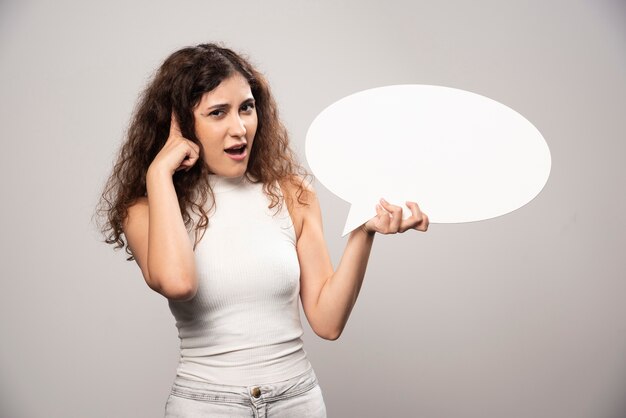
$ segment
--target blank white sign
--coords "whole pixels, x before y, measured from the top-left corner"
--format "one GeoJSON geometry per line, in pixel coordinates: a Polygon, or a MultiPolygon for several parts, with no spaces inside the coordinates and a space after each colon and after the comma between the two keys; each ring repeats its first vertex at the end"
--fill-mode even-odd
{"type": "Polygon", "coordinates": [[[542,190],[549,176],[551,165],[550,151],[540,132],[527,120],[514,110],[492,99],[460,89],[429,85],[394,85],[361,91],[341,99],[323,110],[310,125],[306,138],[306,158],[316,178],[333,193],[352,204],[343,232],[343,236],[376,215],[375,206],[381,197],[394,204],[404,206],[404,218],[410,215],[405,201],[416,201],[432,223],[458,223],[489,219],[514,211],[529,202],[542,190]]]}

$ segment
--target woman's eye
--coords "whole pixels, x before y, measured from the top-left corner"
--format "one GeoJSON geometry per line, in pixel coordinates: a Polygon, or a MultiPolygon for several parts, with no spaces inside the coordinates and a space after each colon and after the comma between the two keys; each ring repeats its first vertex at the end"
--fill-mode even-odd
{"type": "Polygon", "coordinates": [[[216,109],[218,110],[215,110],[209,113],[210,116],[220,116],[225,112],[222,110],[216,109]]]}
{"type": "Polygon", "coordinates": [[[253,108],[254,110],[254,104],[252,103],[247,103],[242,106],[241,110],[245,112],[250,112],[253,108]]]}

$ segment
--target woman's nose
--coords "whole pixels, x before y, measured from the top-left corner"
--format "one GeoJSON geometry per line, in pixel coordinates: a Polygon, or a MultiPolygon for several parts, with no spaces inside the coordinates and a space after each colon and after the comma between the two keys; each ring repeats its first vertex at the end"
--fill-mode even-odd
{"type": "Polygon", "coordinates": [[[229,129],[229,135],[236,137],[243,137],[246,133],[246,128],[243,120],[238,113],[232,117],[230,122],[229,129]]]}

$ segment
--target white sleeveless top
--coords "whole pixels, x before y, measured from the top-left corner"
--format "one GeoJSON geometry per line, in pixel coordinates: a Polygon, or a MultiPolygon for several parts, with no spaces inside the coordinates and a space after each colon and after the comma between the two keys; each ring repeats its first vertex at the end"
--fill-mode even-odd
{"type": "MultiPolygon", "coordinates": [[[[268,209],[270,201],[262,189],[263,183],[254,184],[244,177],[228,178],[211,175],[209,179],[215,193],[216,207],[208,213],[209,221],[208,228],[195,250],[198,290],[194,298],[184,302],[169,300],[169,307],[176,320],[180,341],[180,359],[176,374],[186,378],[213,383],[244,386],[276,382],[294,377],[309,370],[311,366],[304,351],[301,337],[303,333],[299,312],[300,270],[297,256],[295,231],[285,203],[276,215],[276,207],[268,209]]],[[[193,244],[195,237],[193,228],[189,234],[193,244]]]]}

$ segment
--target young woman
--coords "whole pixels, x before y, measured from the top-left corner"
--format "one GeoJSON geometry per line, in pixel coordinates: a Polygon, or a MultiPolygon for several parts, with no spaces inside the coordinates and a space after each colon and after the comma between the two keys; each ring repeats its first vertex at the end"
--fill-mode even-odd
{"type": "Polygon", "coordinates": [[[209,416],[274,417],[326,417],[326,410],[317,378],[302,346],[298,296],[313,332],[324,339],[335,340],[341,335],[359,293],[375,233],[392,234],[413,229],[427,231],[428,218],[414,202],[406,202],[413,216],[402,220],[402,208],[381,199],[376,216],[351,233],[338,268],[334,271],[323,236],[320,206],[306,174],[290,150],[288,136],[265,78],[250,63],[229,49],[208,43],[175,51],[163,63],[141,97],[116,164],[102,196],[106,242],[122,248],[127,238],[126,252],[136,261],[149,287],[166,297],[180,333],[181,356],[172,390],[165,407],[167,417],[209,416]]]}

